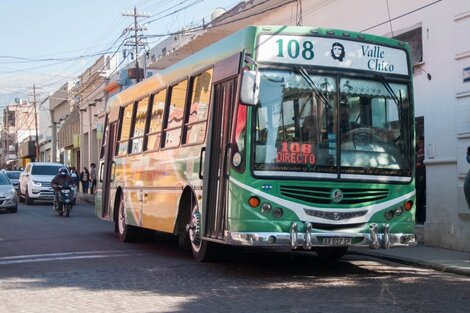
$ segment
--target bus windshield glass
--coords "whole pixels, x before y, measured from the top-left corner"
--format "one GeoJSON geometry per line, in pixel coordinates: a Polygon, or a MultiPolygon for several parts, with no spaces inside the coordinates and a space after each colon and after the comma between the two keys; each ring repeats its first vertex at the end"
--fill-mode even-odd
{"type": "Polygon", "coordinates": [[[386,82],[382,77],[374,79],[351,78],[328,75],[308,74],[304,69],[300,71],[282,71],[270,70],[262,71],[260,87],[260,104],[256,107],[254,141],[254,159],[253,166],[255,175],[266,176],[282,176],[336,178],[352,178],[377,179],[393,176],[409,179],[411,175],[412,150],[410,144],[412,124],[407,83],[386,82]]]}

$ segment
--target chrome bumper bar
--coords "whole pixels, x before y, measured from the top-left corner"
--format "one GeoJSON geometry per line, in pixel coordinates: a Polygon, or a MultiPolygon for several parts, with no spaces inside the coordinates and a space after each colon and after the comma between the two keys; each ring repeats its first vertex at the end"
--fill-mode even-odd
{"type": "Polygon", "coordinates": [[[300,247],[309,250],[313,247],[338,246],[349,246],[368,247],[372,249],[411,246],[416,246],[417,242],[416,234],[397,233],[393,234],[389,232],[390,224],[371,224],[369,228],[369,233],[337,232],[330,232],[326,231],[318,232],[312,232],[312,223],[304,223],[304,232],[299,232],[298,224],[294,222],[291,225],[289,233],[275,232],[271,233],[267,232],[233,232],[227,231],[225,232],[227,244],[242,246],[273,247],[289,247],[293,249],[300,247]],[[339,244],[324,243],[324,238],[351,239],[350,243],[344,244],[339,240],[339,244]]]}

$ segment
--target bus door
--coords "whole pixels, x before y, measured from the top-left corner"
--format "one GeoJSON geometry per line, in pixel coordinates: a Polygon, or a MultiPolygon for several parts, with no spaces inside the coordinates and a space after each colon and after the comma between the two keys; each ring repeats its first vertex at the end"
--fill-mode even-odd
{"type": "Polygon", "coordinates": [[[110,206],[110,195],[111,183],[114,179],[115,169],[114,153],[116,148],[116,143],[115,143],[117,132],[117,123],[116,122],[109,124],[104,134],[105,137],[103,145],[103,152],[102,156],[100,160],[100,178],[102,190],[102,218],[109,218],[110,206]]]}
{"type": "Polygon", "coordinates": [[[203,205],[206,217],[204,221],[205,237],[217,239],[223,239],[226,219],[228,176],[230,148],[230,132],[237,87],[237,77],[214,85],[214,96],[212,117],[211,118],[212,122],[209,128],[209,134],[207,148],[204,163],[204,171],[203,184],[204,188],[203,205]]]}

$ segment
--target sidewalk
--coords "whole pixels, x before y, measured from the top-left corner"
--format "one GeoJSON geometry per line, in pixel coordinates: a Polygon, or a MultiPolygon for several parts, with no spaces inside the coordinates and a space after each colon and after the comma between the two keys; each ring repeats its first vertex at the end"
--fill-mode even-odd
{"type": "Polygon", "coordinates": [[[88,194],[78,193],[76,197],[77,198],[77,202],[80,203],[92,204],[93,206],[95,203],[95,196],[90,194],[88,194]]]}
{"type": "Polygon", "coordinates": [[[420,241],[416,247],[394,248],[388,250],[382,249],[375,250],[369,249],[349,248],[350,253],[361,255],[365,255],[395,262],[408,265],[430,268],[435,270],[462,275],[470,276],[470,252],[465,252],[426,246],[420,241]]]}

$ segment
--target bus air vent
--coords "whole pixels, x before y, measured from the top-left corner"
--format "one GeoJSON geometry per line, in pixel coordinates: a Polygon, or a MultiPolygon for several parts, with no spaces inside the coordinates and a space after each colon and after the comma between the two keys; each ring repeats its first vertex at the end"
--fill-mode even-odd
{"type": "Polygon", "coordinates": [[[337,188],[321,187],[312,187],[294,186],[280,185],[280,191],[283,196],[303,201],[308,203],[321,204],[341,204],[345,205],[352,204],[358,204],[377,201],[385,199],[388,197],[388,189],[351,188],[340,188],[342,195],[342,200],[338,202],[333,202],[332,197],[332,192],[337,188]]]}

